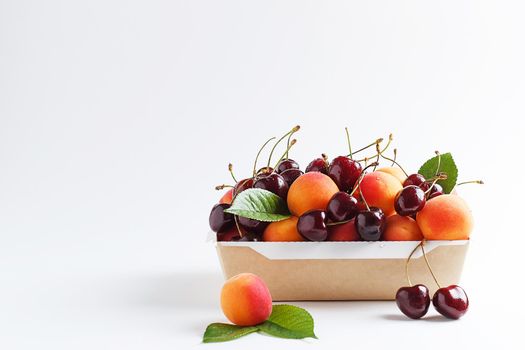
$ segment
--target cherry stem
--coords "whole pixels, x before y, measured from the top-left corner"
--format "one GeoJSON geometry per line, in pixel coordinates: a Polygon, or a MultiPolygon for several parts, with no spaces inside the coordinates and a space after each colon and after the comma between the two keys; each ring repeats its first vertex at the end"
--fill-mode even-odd
{"type": "Polygon", "coordinates": [[[431,267],[427,258],[426,253],[424,247],[425,242],[424,239],[421,243],[421,247],[423,254],[425,262],[438,288],[441,288],[441,286],[436,277],[431,267]]]}
{"type": "Polygon", "coordinates": [[[348,219],[350,220],[346,220],[337,222],[332,222],[326,223],[326,226],[334,226],[344,224],[352,221],[354,219],[348,219]]]}
{"type": "Polygon", "coordinates": [[[242,238],[243,236],[242,232],[238,223],[237,217],[235,214],[234,219],[236,226],[237,229],[240,237],[242,238]]]}
{"type": "MultiPolygon", "coordinates": [[[[383,139],[381,138],[377,140],[372,144],[368,146],[367,147],[367,148],[371,146],[376,145],[376,153],[380,153],[380,155],[386,151],[390,145],[393,139],[393,134],[390,134],[389,137],[388,141],[386,145],[383,149],[382,151],[377,151],[377,144],[378,146],[381,142],[382,144],[383,139]]],[[[367,158],[363,158],[365,159],[358,160],[358,162],[364,161],[367,158]]],[[[354,154],[356,153],[358,152],[354,152],[354,154]]],[[[375,157],[375,156],[376,155],[372,156],[375,157]]]]}
{"type": "Polygon", "coordinates": [[[258,157],[259,159],[260,154],[265,147],[271,140],[275,139],[275,137],[271,137],[273,138],[268,139],[262,146],[259,150],[257,154],[254,162],[253,173],[253,177],[255,178],[257,174],[256,172],[258,157]]]}
{"type": "Polygon", "coordinates": [[[393,150],[394,156],[393,161],[391,165],[393,167],[395,164],[395,162],[397,158],[397,149],[395,149],[393,150]]]}
{"type": "Polygon", "coordinates": [[[458,186],[466,184],[483,184],[485,183],[481,180],[470,180],[472,181],[468,181],[462,182],[457,184],[456,186],[458,186]]]}
{"type": "Polygon", "coordinates": [[[236,184],[238,182],[236,178],[233,173],[233,166],[230,162],[230,164],[228,164],[228,170],[230,173],[230,174],[236,184]]]}
{"type": "Polygon", "coordinates": [[[354,187],[351,192],[350,195],[353,195],[355,192],[359,187],[362,180],[366,174],[365,171],[369,168],[375,166],[379,163],[375,162],[365,167],[362,171],[354,186],[354,187]]]}
{"type": "Polygon", "coordinates": [[[430,192],[435,184],[440,180],[445,180],[447,179],[447,175],[444,173],[438,173],[433,179],[431,184],[427,190],[423,193],[426,195],[430,192]]]}
{"type": "MultiPolygon", "coordinates": [[[[394,159],[392,159],[382,154],[382,152],[377,153],[383,158],[391,162],[399,167],[407,177],[409,176],[408,174],[398,162],[394,159]]],[[[379,145],[377,145],[377,150],[379,151],[379,145]]]]}
{"type": "Polygon", "coordinates": [[[409,269],[408,269],[411,258],[416,251],[422,244],[420,241],[416,246],[411,252],[408,258],[407,259],[405,266],[405,273],[407,281],[410,287],[412,287],[412,283],[409,276],[409,269]]]}
{"type": "Polygon", "coordinates": [[[373,146],[377,143],[379,142],[380,144],[383,140],[383,138],[379,138],[374,142],[353,152],[352,155],[354,155],[373,146]]]}
{"type": "Polygon", "coordinates": [[[277,140],[272,148],[268,159],[267,168],[268,170],[270,167],[270,165],[273,153],[279,143],[284,139],[298,130],[299,130],[300,127],[299,126],[295,126],[294,128],[285,134],[278,140],[277,140]]]}
{"type": "Polygon", "coordinates": [[[276,169],[279,163],[286,157],[287,157],[288,153],[291,148],[297,141],[298,140],[294,139],[288,144],[286,151],[283,154],[279,159],[274,167],[274,169],[276,169]]]}
{"type": "Polygon", "coordinates": [[[350,139],[349,132],[347,127],[345,127],[346,136],[349,150],[349,155],[350,159],[353,159],[353,155],[351,145],[350,139]]]}
{"type": "Polygon", "coordinates": [[[300,126],[298,125],[293,129],[291,130],[294,131],[290,133],[287,140],[287,144],[286,159],[289,159],[288,154],[288,152],[291,146],[290,145],[292,135],[300,129],[300,126]]]}
{"type": "Polygon", "coordinates": [[[235,186],[224,184],[220,184],[222,185],[217,185],[215,188],[215,190],[221,190],[225,188],[232,188],[235,186]]]}
{"type": "Polygon", "coordinates": [[[438,163],[437,168],[435,174],[436,177],[439,173],[441,162],[441,156],[440,152],[436,150],[435,153],[436,154],[438,158],[438,163]]]}
{"type": "MultiPolygon", "coordinates": [[[[359,178],[351,192],[350,195],[353,195],[358,188],[359,188],[363,178],[364,178],[365,174],[365,172],[368,168],[377,166],[378,163],[376,162],[373,163],[365,167],[362,171],[359,178]]],[[[359,193],[361,198],[365,204],[366,207],[369,212],[370,210],[370,208],[361,190],[359,193]]]]}

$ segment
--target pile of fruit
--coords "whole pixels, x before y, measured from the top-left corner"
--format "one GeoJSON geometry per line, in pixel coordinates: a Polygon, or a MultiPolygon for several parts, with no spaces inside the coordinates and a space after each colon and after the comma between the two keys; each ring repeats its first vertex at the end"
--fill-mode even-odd
{"type": "MultiPolygon", "coordinates": [[[[213,206],[209,219],[211,229],[216,232],[218,241],[376,241],[464,240],[469,238],[473,225],[472,215],[466,203],[455,191],[457,184],[457,168],[450,153],[442,154],[436,151],[436,155],[423,164],[417,173],[407,173],[397,161],[397,151],[393,149],[393,156],[386,155],[393,139],[391,134],[383,147],[383,139],[379,139],[353,152],[347,131],[348,153],[334,158],[329,162],[325,154],[310,162],[303,172],[298,163],[289,157],[289,151],[297,141],[291,137],[300,129],[297,125],[273,144],[266,167],[258,168],[257,162],[262,151],[275,137],[265,142],[257,154],[251,176],[237,181],[230,163],[229,170],[236,184],[216,186],[218,190],[229,188],[217,204],[213,206]],[[272,168],[271,160],[277,146],[286,139],[286,149],[272,168]],[[368,157],[360,155],[369,151],[368,157]]],[[[481,181],[470,181],[465,183],[481,183],[481,181]]]]}

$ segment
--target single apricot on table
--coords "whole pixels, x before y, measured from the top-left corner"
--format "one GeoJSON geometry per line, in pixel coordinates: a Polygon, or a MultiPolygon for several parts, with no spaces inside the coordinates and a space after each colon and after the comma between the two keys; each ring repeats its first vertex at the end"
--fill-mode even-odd
{"type": "Polygon", "coordinates": [[[425,238],[429,240],[465,240],[469,238],[473,228],[473,219],[471,211],[464,200],[457,195],[448,194],[444,194],[431,199],[427,201],[423,209],[416,215],[416,220],[425,238]]]}
{"type": "Polygon", "coordinates": [[[304,174],[300,176],[293,182],[288,191],[287,200],[288,207],[291,213],[295,216],[299,216],[308,211],[313,209],[326,210],[328,203],[334,194],[339,191],[338,187],[330,177],[320,172],[313,171],[304,174]]]}
{"type": "Polygon", "coordinates": [[[265,282],[257,275],[250,273],[242,273],[228,279],[223,286],[221,293],[221,307],[225,316],[233,323],[240,326],[253,326],[262,323],[268,319],[272,311],[272,298],[269,290],[265,282]]]}
{"type": "Polygon", "coordinates": [[[284,220],[279,221],[270,223],[265,229],[262,237],[263,241],[285,242],[296,241],[303,241],[305,240],[300,234],[297,229],[297,223],[299,218],[292,216],[284,220]]]}
{"type": "Polygon", "coordinates": [[[402,216],[395,214],[390,216],[386,220],[386,228],[383,236],[384,240],[391,241],[420,241],[424,238],[416,221],[410,217],[406,216],[402,216]]]}

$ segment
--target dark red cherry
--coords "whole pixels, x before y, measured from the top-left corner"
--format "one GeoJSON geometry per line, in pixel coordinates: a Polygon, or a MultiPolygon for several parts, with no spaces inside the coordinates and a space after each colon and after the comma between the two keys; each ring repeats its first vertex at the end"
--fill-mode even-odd
{"type": "Polygon", "coordinates": [[[259,177],[255,182],[253,186],[255,188],[259,188],[267,190],[274,193],[282,198],[286,200],[289,187],[283,177],[279,174],[275,173],[271,173],[271,174],[264,176],[259,177]]]}
{"type": "Polygon", "coordinates": [[[252,233],[254,232],[249,232],[245,234],[240,238],[237,240],[240,242],[245,242],[250,241],[255,242],[262,241],[262,237],[260,234],[252,233]]]}
{"type": "Polygon", "coordinates": [[[297,178],[303,174],[303,173],[301,170],[297,169],[289,169],[279,174],[284,178],[284,179],[288,186],[292,186],[291,185],[297,178]]]}
{"type": "Polygon", "coordinates": [[[426,180],[424,176],[420,174],[412,174],[408,176],[403,183],[403,187],[409,186],[412,185],[419,186],[424,183],[425,183],[426,180]]]}
{"type": "Polygon", "coordinates": [[[320,172],[326,175],[328,175],[328,170],[329,166],[326,160],[322,158],[317,158],[315,159],[309,163],[305,170],[306,173],[309,172],[315,171],[320,172]]]}
{"type": "Polygon", "coordinates": [[[468,310],[469,305],[469,301],[467,295],[464,290],[460,286],[454,285],[449,285],[451,286],[441,288],[437,290],[433,297],[432,302],[436,310],[444,316],[451,319],[458,319],[464,315],[468,310]]]}
{"type": "Polygon", "coordinates": [[[382,236],[386,226],[386,218],[383,212],[380,208],[370,207],[370,210],[361,211],[356,215],[354,223],[355,223],[356,230],[363,240],[368,241],[376,241],[380,240],[382,236]]]}
{"type": "Polygon", "coordinates": [[[231,227],[234,223],[234,215],[230,214],[223,211],[231,206],[228,204],[217,204],[213,206],[213,207],[210,213],[209,220],[209,224],[212,231],[217,232],[223,231],[231,227]]]}
{"type": "Polygon", "coordinates": [[[397,213],[402,216],[409,216],[414,214],[420,211],[425,206],[426,200],[425,193],[419,186],[413,185],[409,185],[400,190],[396,196],[394,202],[394,206],[397,213]]]}
{"type": "Polygon", "coordinates": [[[341,192],[341,191],[334,194],[330,200],[328,204],[326,212],[328,216],[331,220],[335,222],[339,222],[349,220],[355,217],[359,210],[358,202],[356,198],[345,192],[341,192]]]}
{"type": "Polygon", "coordinates": [[[298,218],[297,228],[300,234],[305,238],[311,241],[325,241],[328,235],[328,230],[326,224],[326,213],[321,210],[310,210],[305,213],[298,218]]]}
{"type": "Polygon", "coordinates": [[[428,192],[428,197],[429,199],[434,198],[443,194],[444,194],[444,192],[442,186],[437,183],[433,185],[429,193],[428,192]]]}
{"type": "Polygon", "coordinates": [[[252,178],[248,178],[239,181],[235,184],[233,194],[234,196],[249,188],[252,188],[254,183],[254,179],[252,178]]]}
{"type": "Polygon", "coordinates": [[[419,284],[411,287],[403,287],[398,290],[396,294],[396,301],[397,305],[402,312],[407,316],[413,319],[418,319],[425,315],[428,311],[430,303],[430,299],[429,292],[428,288],[423,285],[419,284]]]}
{"type": "Polygon", "coordinates": [[[235,224],[233,226],[226,229],[217,233],[217,241],[237,241],[241,239],[241,237],[237,228],[235,224]]]}
{"type": "Polygon", "coordinates": [[[345,156],[340,156],[333,159],[328,170],[328,174],[337,185],[340,191],[344,191],[346,192],[352,190],[353,187],[361,174],[362,170],[362,166],[357,162],[345,156]]]}
{"type": "Polygon", "coordinates": [[[291,159],[282,159],[278,164],[276,169],[277,173],[281,173],[280,174],[287,170],[292,169],[298,169],[300,168],[299,164],[295,161],[291,159]]]}
{"type": "Polygon", "coordinates": [[[266,176],[274,172],[274,169],[271,167],[262,167],[264,168],[260,168],[257,172],[257,176],[266,176]]]}
{"type": "Polygon", "coordinates": [[[262,234],[265,229],[269,224],[269,222],[264,222],[256,220],[238,216],[237,220],[239,224],[242,228],[248,232],[258,234],[262,234]]]}

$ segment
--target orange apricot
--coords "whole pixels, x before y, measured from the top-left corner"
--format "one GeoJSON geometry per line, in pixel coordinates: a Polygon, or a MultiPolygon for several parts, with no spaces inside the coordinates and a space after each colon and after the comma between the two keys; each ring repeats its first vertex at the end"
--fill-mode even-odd
{"type": "Polygon", "coordinates": [[[262,237],[263,241],[285,242],[288,241],[303,241],[305,240],[300,234],[297,229],[298,218],[293,216],[287,219],[275,222],[270,223],[265,229],[262,237]]]}
{"type": "Polygon", "coordinates": [[[386,226],[385,231],[383,235],[383,239],[389,241],[420,241],[424,238],[416,221],[410,217],[395,214],[390,216],[386,220],[386,226]]]}
{"type": "Polygon", "coordinates": [[[383,167],[376,170],[379,171],[387,173],[395,177],[402,183],[406,180],[407,177],[403,171],[398,167],[383,167]]]}
{"type": "Polygon", "coordinates": [[[223,286],[221,293],[221,307],[225,316],[233,323],[240,326],[251,326],[259,324],[267,320],[272,312],[272,298],[269,290],[266,284],[261,278],[254,274],[250,273],[242,273],[228,279],[223,286]]]}
{"type": "Polygon", "coordinates": [[[304,174],[297,178],[292,184],[288,192],[287,199],[288,208],[293,215],[298,216],[312,209],[325,210],[331,198],[339,189],[333,180],[328,176],[322,173],[313,171],[304,174]]]}
{"type": "Polygon", "coordinates": [[[431,199],[427,201],[423,209],[416,215],[416,220],[425,238],[429,240],[464,240],[469,238],[473,228],[473,219],[471,211],[464,200],[457,195],[448,194],[444,194],[431,199]]]}
{"type": "Polygon", "coordinates": [[[384,172],[375,171],[365,175],[362,180],[359,189],[366,201],[370,207],[377,207],[381,209],[387,217],[395,212],[394,205],[394,200],[396,195],[403,187],[399,180],[394,176],[384,172]]]}
{"type": "Polygon", "coordinates": [[[231,204],[232,202],[233,192],[233,188],[231,188],[225,193],[224,194],[219,201],[220,204],[231,204]]]}
{"type": "Polygon", "coordinates": [[[355,228],[354,220],[353,219],[343,224],[333,225],[328,226],[328,236],[327,241],[357,241],[361,240],[361,239],[355,228]]]}

